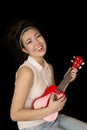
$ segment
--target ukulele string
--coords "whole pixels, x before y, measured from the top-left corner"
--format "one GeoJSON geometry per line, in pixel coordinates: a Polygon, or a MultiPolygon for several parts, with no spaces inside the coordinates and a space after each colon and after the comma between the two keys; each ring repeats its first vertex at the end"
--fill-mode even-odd
{"type": "Polygon", "coordinates": [[[71,74],[70,73],[73,68],[70,69],[70,70],[63,79],[60,83],[57,89],[59,92],[63,92],[62,91],[69,81],[71,77],[71,74]]]}

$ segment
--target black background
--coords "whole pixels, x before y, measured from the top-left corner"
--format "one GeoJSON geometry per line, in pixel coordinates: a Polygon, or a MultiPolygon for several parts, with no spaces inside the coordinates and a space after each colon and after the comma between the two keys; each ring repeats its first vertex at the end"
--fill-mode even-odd
{"type": "Polygon", "coordinates": [[[0,47],[0,90],[1,88],[0,95],[0,117],[1,127],[3,130],[7,129],[11,130],[12,129],[17,129],[16,122],[11,121],[9,111],[10,113],[10,106],[13,92],[14,88],[13,83],[14,85],[14,77],[16,69],[15,67],[14,60],[15,62],[14,56],[12,56],[8,49],[8,47],[5,41],[4,43],[2,39],[4,35],[4,32],[13,21],[18,18],[26,18],[30,17],[31,18],[37,22],[39,27],[43,33],[46,39],[48,48],[47,50],[47,54],[46,56],[48,61],[53,65],[55,74],[56,84],[57,84],[62,80],[63,76],[67,70],[72,64],[71,64],[70,60],[73,59],[73,56],[80,55],[84,58],[85,64],[82,68],[82,69],[78,71],[78,74],[76,80],[70,84],[66,91],[67,99],[67,103],[62,112],[69,115],[79,119],[83,121],[87,122],[87,99],[86,95],[87,85],[86,81],[87,73],[87,69],[86,65],[87,59],[87,48],[85,38],[85,17],[82,16],[81,9],[81,5],[74,3],[61,3],[49,2],[47,3],[42,1],[37,3],[34,2],[30,3],[29,0],[27,4],[25,1],[25,3],[21,1],[19,5],[17,2],[12,1],[12,3],[5,3],[1,4],[2,9],[0,9],[0,36],[1,38],[0,47]]]}

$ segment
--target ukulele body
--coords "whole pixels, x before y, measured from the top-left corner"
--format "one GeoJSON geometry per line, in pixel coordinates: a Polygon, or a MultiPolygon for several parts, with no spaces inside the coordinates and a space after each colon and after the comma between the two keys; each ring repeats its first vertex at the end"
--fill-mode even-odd
{"type": "MultiPolygon", "coordinates": [[[[33,109],[44,108],[48,106],[49,100],[51,95],[54,94],[54,98],[56,99],[53,100],[59,100],[57,99],[61,98],[64,94],[63,90],[62,92],[60,92],[57,90],[58,86],[52,85],[53,86],[49,86],[46,90],[44,94],[40,97],[34,100],[33,105],[33,109]],[[57,98],[55,98],[56,96],[57,98]]],[[[57,118],[58,114],[58,112],[54,113],[48,116],[43,118],[44,120],[49,121],[53,121],[57,118]]]]}

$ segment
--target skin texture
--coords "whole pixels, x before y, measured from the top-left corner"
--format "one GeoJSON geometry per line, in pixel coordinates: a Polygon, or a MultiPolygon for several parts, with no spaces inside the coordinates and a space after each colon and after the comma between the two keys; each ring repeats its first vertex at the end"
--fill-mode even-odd
{"type": "MultiPolygon", "coordinates": [[[[33,72],[30,67],[23,66],[23,67],[19,69],[17,76],[15,85],[14,92],[11,105],[10,114],[12,120],[15,121],[26,121],[40,119],[46,116],[47,116],[52,113],[61,111],[63,108],[67,100],[67,99],[64,94],[59,100],[55,101],[53,100],[54,96],[52,93],[48,106],[46,108],[36,109],[37,110],[29,109],[24,107],[28,93],[29,93],[30,89],[32,86],[34,80],[34,76],[33,72]]],[[[28,54],[36,60],[40,65],[44,66],[43,58],[46,53],[47,45],[45,40],[41,34],[37,29],[30,29],[25,32],[24,33],[22,37],[22,43],[24,47],[23,46],[22,51],[28,54]]],[[[72,82],[76,77],[77,69],[73,69],[71,73],[71,78],[70,82],[72,82]]],[[[53,77],[52,78],[52,83],[55,84],[53,68],[51,64],[49,64],[50,68],[51,68],[51,72],[53,77]]]]}

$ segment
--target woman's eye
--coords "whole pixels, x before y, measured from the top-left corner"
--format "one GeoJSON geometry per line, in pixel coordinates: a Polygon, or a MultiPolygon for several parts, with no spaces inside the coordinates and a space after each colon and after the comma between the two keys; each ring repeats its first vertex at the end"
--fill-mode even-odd
{"type": "Polygon", "coordinates": [[[37,38],[42,36],[41,35],[40,33],[38,36],[37,34],[37,38]]]}
{"type": "Polygon", "coordinates": [[[29,44],[33,41],[28,41],[27,44],[29,44]]]}

